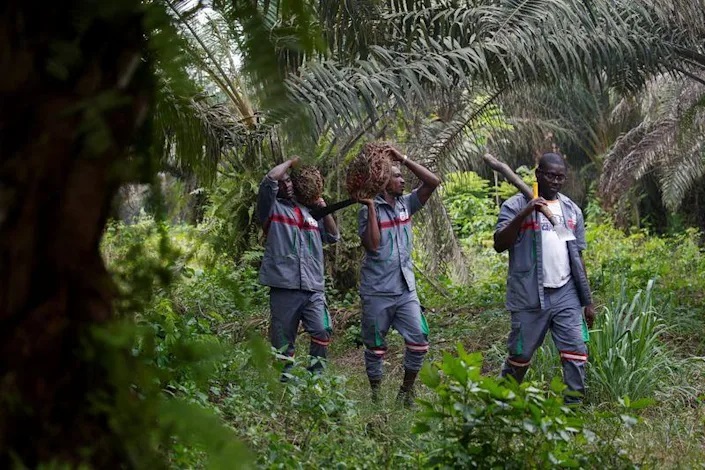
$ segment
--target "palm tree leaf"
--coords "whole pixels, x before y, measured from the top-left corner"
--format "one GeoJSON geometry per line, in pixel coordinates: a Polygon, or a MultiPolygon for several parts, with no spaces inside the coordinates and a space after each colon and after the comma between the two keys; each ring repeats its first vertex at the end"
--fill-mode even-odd
{"type": "MultiPolygon", "coordinates": [[[[368,59],[344,66],[333,60],[305,67],[303,75],[289,78],[300,86],[290,87],[295,101],[314,106],[316,115],[333,116],[341,110],[352,109],[372,110],[424,100],[429,88],[457,86],[469,79],[479,81],[490,89],[524,80],[552,83],[562,80],[566,73],[581,77],[594,76],[596,71],[603,74],[607,84],[617,81],[625,90],[641,86],[646,70],[657,71],[673,58],[673,49],[664,43],[658,33],[666,26],[658,23],[662,18],[641,4],[593,2],[592,14],[600,21],[594,22],[581,1],[534,0],[507,3],[480,2],[458,7],[449,2],[436,2],[433,7],[416,10],[395,4],[389,18],[394,21],[392,31],[401,30],[410,39],[402,44],[386,45],[370,45],[368,59]]],[[[344,113],[339,116],[342,125],[350,125],[350,115],[344,113]]]]}
{"type": "Polygon", "coordinates": [[[664,167],[660,168],[658,177],[664,206],[668,209],[674,211],[678,209],[685,196],[705,175],[705,142],[701,139],[696,139],[691,147],[686,151],[676,153],[670,161],[664,167]]]}
{"type": "Polygon", "coordinates": [[[426,210],[420,212],[415,216],[420,220],[416,225],[419,229],[421,237],[419,241],[425,269],[429,272],[438,272],[445,268],[452,275],[455,282],[466,283],[469,276],[468,266],[464,252],[454,231],[452,221],[442,202],[441,198],[437,195],[433,195],[426,203],[426,210]]]}
{"type": "Polygon", "coordinates": [[[670,209],[676,208],[686,192],[701,175],[700,168],[702,156],[702,142],[705,129],[705,115],[698,106],[705,96],[705,87],[696,82],[681,82],[667,76],[662,76],[654,80],[642,95],[643,110],[645,118],[642,123],[618,139],[606,156],[600,183],[600,191],[606,203],[613,204],[623,196],[633,183],[649,172],[656,171],[658,175],[664,204],[670,209]],[[677,168],[682,164],[692,174],[682,175],[677,168]]]}

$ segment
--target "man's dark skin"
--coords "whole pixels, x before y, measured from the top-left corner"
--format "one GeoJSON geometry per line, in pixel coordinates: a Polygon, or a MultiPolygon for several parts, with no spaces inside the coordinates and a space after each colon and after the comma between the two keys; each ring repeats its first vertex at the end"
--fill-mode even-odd
{"type": "MultiPolygon", "coordinates": [[[[500,253],[510,248],[516,241],[524,220],[540,207],[545,207],[548,201],[556,200],[559,192],[565,182],[566,170],[564,162],[558,158],[553,158],[549,155],[544,155],[540,160],[535,173],[539,188],[539,197],[532,199],[522,211],[508,224],[500,231],[494,234],[494,249],[500,253]]],[[[584,315],[587,325],[591,328],[596,315],[594,305],[584,306],[584,315]]],[[[581,252],[581,260],[583,268],[587,273],[581,252]]]]}

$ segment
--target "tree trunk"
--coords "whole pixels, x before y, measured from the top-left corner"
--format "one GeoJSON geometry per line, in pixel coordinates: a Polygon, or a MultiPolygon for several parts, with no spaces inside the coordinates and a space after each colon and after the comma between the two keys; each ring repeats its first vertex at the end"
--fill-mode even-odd
{"type": "Polygon", "coordinates": [[[113,286],[98,249],[113,197],[121,182],[121,171],[127,163],[127,154],[145,118],[151,95],[151,71],[145,58],[144,12],[139,0],[49,2],[42,5],[31,0],[7,0],[0,8],[0,226],[0,466],[7,469],[20,463],[34,469],[40,462],[58,461],[75,465],[83,461],[96,468],[126,467],[127,455],[108,420],[108,412],[95,406],[95,396],[115,396],[115,385],[110,383],[106,366],[85,354],[94,339],[89,333],[92,326],[107,324],[113,317],[113,286]]]}

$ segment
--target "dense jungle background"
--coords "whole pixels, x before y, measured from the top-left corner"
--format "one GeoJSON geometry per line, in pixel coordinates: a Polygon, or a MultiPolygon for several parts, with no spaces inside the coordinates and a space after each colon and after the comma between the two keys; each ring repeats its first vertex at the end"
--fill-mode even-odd
{"type": "Polygon", "coordinates": [[[162,0],[66,1],[40,7],[29,1],[9,0],[0,5],[0,320],[0,462],[4,468],[696,468],[705,462],[705,46],[705,2],[699,0],[162,0]],[[438,174],[444,182],[414,222],[416,278],[431,330],[431,344],[415,410],[400,408],[393,399],[402,373],[403,340],[391,332],[382,403],[371,404],[360,342],[359,269],[363,253],[356,227],[356,205],[335,213],[343,240],[326,248],[327,297],[336,330],[325,374],[313,377],[304,369],[309,338],[302,334],[297,343],[297,380],[279,383],[279,367],[267,340],[268,292],[257,280],[264,236],[252,217],[259,183],[270,168],[295,154],[323,171],[327,202],[345,199],[345,167],[369,141],[390,141],[438,174]],[[531,182],[538,155],[550,150],[565,156],[569,172],[563,192],[579,204],[587,220],[586,264],[599,312],[590,334],[587,401],[581,409],[563,407],[560,363],[551,339],[545,340],[522,387],[496,381],[506,350],[509,316],[504,307],[507,255],[493,251],[492,236],[500,204],[517,190],[483,163],[481,156],[490,152],[531,182]]]}

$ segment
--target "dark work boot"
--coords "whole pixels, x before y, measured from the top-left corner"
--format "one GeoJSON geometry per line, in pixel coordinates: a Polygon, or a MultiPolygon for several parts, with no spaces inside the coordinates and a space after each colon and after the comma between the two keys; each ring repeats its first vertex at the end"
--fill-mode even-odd
{"type": "Polygon", "coordinates": [[[374,403],[378,403],[379,401],[379,394],[381,386],[381,378],[369,378],[370,385],[371,389],[371,394],[372,402],[374,403]]]}
{"type": "Polygon", "coordinates": [[[404,407],[410,409],[415,406],[415,400],[414,385],[418,372],[419,371],[413,371],[406,369],[402,384],[400,388],[396,399],[398,403],[402,403],[404,407]]]}
{"type": "Polygon", "coordinates": [[[307,369],[310,373],[317,376],[321,376],[325,368],[325,357],[311,357],[311,365],[307,369]]]}
{"type": "Polygon", "coordinates": [[[290,379],[289,375],[291,370],[293,366],[293,361],[287,361],[284,365],[282,372],[280,376],[280,382],[283,383],[287,383],[290,379]]]}

